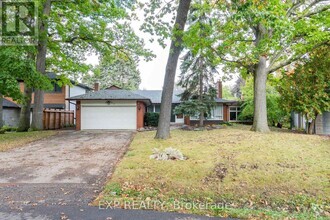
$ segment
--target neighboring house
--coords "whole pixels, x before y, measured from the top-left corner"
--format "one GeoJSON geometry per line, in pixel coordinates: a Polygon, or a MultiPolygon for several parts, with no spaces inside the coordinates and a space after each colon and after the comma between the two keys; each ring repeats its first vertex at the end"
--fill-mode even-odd
{"type": "MultiPolygon", "coordinates": [[[[44,109],[48,109],[71,110],[75,112],[76,107],[74,106],[76,105],[75,101],[69,101],[65,99],[74,96],[84,94],[92,90],[92,88],[82,84],[71,81],[73,85],[71,87],[67,85],[60,87],[53,81],[53,90],[49,91],[45,91],[44,96],[44,109]]],[[[20,107],[15,101],[8,97],[5,97],[6,103],[10,102],[15,104],[15,114],[12,106],[10,111],[4,111],[3,116],[4,120],[4,124],[10,126],[17,126],[18,124],[20,111],[20,107]]],[[[57,75],[53,73],[49,73],[47,74],[50,79],[56,80],[57,75]]],[[[19,86],[22,93],[24,90],[24,82],[19,80],[19,86]]],[[[32,94],[32,110],[33,108],[34,98],[34,94],[32,94]]]]}
{"type": "MultiPolygon", "coordinates": [[[[163,91],[159,90],[140,90],[130,91],[111,86],[105,90],[96,91],[81,95],[68,98],[67,100],[77,102],[77,117],[76,126],[77,130],[94,129],[128,129],[133,130],[141,128],[144,126],[144,116],[145,112],[160,112],[161,95],[163,91]]],[[[218,96],[215,100],[217,105],[211,112],[211,116],[205,119],[205,124],[216,124],[228,121],[237,122],[240,111],[240,106],[238,102],[229,100],[222,99],[222,84],[218,83],[218,96]]],[[[198,123],[198,117],[193,117],[188,118],[181,115],[174,115],[173,110],[175,106],[180,104],[180,98],[177,96],[183,91],[174,91],[172,103],[172,109],[171,122],[178,123],[184,123],[192,125],[198,123]]],[[[100,88],[96,84],[95,88],[100,88]]]]}
{"type": "Polygon", "coordinates": [[[3,100],[2,98],[3,110],[3,119],[4,125],[6,125],[12,127],[17,127],[19,122],[20,110],[20,106],[15,103],[4,98],[3,100]]]}
{"type": "MultiPolygon", "coordinates": [[[[320,116],[319,114],[316,119],[315,124],[314,130],[315,134],[319,134],[330,135],[330,112],[326,111],[327,112],[323,112],[320,116]]],[[[294,113],[293,116],[293,123],[292,127],[298,129],[302,129],[306,130],[307,124],[308,123],[304,115],[300,113],[294,113]]]]}

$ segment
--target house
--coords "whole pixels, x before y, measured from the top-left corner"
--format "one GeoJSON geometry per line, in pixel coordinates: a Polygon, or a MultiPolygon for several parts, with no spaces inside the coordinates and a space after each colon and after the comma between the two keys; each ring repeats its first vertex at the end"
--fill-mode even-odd
{"type": "MultiPolygon", "coordinates": [[[[68,101],[77,101],[76,110],[77,114],[76,127],[77,130],[93,129],[128,129],[133,130],[141,128],[144,126],[144,116],[145,112],[160,112],[161,95],[163,91],[159,90],[137,90],[133,91],[123,90],[117,87],[109,87],[108,89],[91,92],[85,94],[67,98],[68,101]]],[[[205,124],[216,124],[227,121],[237,122],[240,111],[240,104],[236,101],[226,100],[222,98],[222,83],[218,82],[218,96],[215,100],[217,105],[212,111],[210,116],[205,119],[205,124]]],[[[171,122],[176,123],[184,123],[192,125],[198,123],[198,118],[194,117],[186,118],[182,115],[174,115],[173,110],[181,102],[178,95],[183,91],[174,91],[172,103],[172,109],[171,122]]],[[[94,88],[100,88],[97,84],[94,88]]]]}
{"type": "MultiPolygon", "coordinates": [[[[330,113],[329,111],[325,111],[327,112],[324,112],[320,115],[318,115],[315,121],[314,130],[315,134],[328,135],[330,135],[330,113]]],[[[292,118],[292,127],[298,129],[302,129],[306,130],[308,121],[306,119],[304,115],[300,113],[293,113],[292,118]]]]}
{"type": "MultiPolygon", "coordinates": [[[[75,111],[76,107],[74,106],[76,105],[75,101],[69,101],[65,99],[73,96],[84,94],[92,90],[93,89],[83,84],[77,83],[71,79],[73,86],[65,85],[61,87],[53,81],[53,89],[50,91],[46,91],[44,95],[44,109],[51,109],[70,110],[75,111]]],[[[20,111],[20,105],[16,103],[13,99],[9,97],[4,97],[3,102],[4,106],[3,119],[5,125],[16,127],[18,126],[20,111]]],[[[57,75],[53,73],[47,73],[48,77],[53,80],[56,80],[57,75]]],[[[21,92],[25,91],[24,90],[24,81],[18,81],[21,92]]],[[[34,94],[32,94],[32,108],[33,109],[34,98],[34,94]]]]}

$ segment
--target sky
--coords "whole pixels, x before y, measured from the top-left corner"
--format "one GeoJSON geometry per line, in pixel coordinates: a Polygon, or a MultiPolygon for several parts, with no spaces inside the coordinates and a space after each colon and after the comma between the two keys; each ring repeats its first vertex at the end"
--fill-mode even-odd
{"type": "MultiPolygon", "coordinates": [[[[167,46],[166,48],[161,47],[156,41],[150,42],[149,40],[151,36],[147,33],[145,33],[139,30],[140,27],[143,22],[143,13],[141,9],[141,12],[136,12],[140,20],[132,21],[131,25],[134,30],[138,36],[144,40],[146,48],[151,50],[157,57],[152,60],[148,62],[141,59],[138,65],[140,72],[141,76],[141,80],[140,89],[151,90],[161,90],[163,85],[164,78],[166,65],[169,53],[170,43],[170,39],[165,42],[167,46]]],[[[87,64],[98,65],[98,58],[95,56],[88,56],[87,64]]],[[[232,85],[235,81],[235,76],[234,79],[224,82],[225,85],[232,85]]],[[[179,69],[177,69],[176,76],[180,75],[179,69]]],[[[216,77],[216,81],[219,77],[216,77]]]]}

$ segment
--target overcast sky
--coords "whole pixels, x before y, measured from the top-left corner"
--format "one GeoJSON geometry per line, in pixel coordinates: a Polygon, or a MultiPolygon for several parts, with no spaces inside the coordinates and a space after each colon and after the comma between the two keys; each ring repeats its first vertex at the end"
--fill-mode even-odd
{"type": "MultiPolygon", "coordinates": [[[[147,33],[144,33],[139,30],[143,20],[143,13],[141,10],[141,13],[137,13],[140,18],[140,21],[133,21],[131,25],[132,27],[140,38],[144,39],[146,48],[152,50],[156,56],[153,60],[148,62],[141,60],[138,65],[141,75],[141,80],[140,89],[157,90],[161,90],[163,85],[164,78],[167,59],[169,54],[170,40],[167,40],[166,43],[167,46],[164,50],[155,40],[152,44],[149,40],[151,36],[147,33]]],[[[87,63],[95,65],[98,63],[98,58],[94,56],[88,58],[87,63]]],[[[233,84],[234,80],[225,82],[225,84],[233,84]]],[[[177,76],[180,74],[179,69],[175,75],[177,76]]]]}

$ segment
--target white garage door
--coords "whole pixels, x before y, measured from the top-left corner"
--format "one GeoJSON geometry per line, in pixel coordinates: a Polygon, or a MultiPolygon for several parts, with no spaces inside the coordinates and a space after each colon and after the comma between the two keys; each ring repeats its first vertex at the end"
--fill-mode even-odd
{"type": "Polygon", "coordinates": [[[323,134],[330,134],[330,112],[324,112],[323,115],[323,134]]]}
{"type": "Polygon", "coordinates": [[[81,130],[88,129],[131,129],[135,130],[137,125],[136,114],[137,116],[136,106],[122,106],[118,107],[100,106],[92,106],[94,107],[86,106],[82,106],[81,113],[81,130]]]}

